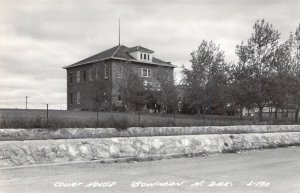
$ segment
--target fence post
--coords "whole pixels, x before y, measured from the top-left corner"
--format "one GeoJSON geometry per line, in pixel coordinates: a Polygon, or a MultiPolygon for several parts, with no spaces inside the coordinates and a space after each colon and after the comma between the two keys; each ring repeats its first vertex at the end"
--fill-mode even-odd
{"type": "Polygon", "coordinates": [[[24,97],[26,98],[26,111],[27,109],[27,100],[28,96],[24,97]]]}
{"type": "Polygon", "coordinates": [[[96,126],[98,129],[99,125],[99,109],[97,105],[97,121],[96,126]]]}
{"type": "Polygon", "coordinates": [[[176,113],[174,111],[173,118],[173,125],[176,126],[176,113]]]}
{"type": "Polygon", "coordinates": [[[138,127],[140,127],[140,111],[138,111],[138,127]]]}
{"type": "Polygon", "coordinates": [[[47,111],[46,109],[47,115],[47,122],[48,120],[48,104],[46,105],[47,107],[47,111]]]}

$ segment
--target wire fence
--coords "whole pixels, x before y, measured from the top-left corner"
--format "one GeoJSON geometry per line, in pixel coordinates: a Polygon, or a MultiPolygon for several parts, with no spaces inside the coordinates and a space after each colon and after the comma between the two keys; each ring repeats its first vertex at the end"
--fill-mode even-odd
{"type": "Polygon", "coordinates": [[[277,122],[275,122],[267,116],[264,122],[258,122],[257,117],[245,117],[242,119],[238,116],[200,115],[168,114],[152,114],[144,112],[107,112],[85,111],[69,111],[66,104],[44,103],[0,103],[0,128],[13,127],[25,128],[42,127],[55,127],[59,128],[64,127],[76,127],[80,128],[87,127],[113,127],[117,128],[136,127],[153,127],[176,126],[217,126],[240,125],[267,124],[294,124],[292,117],[288,117],[277,122]]]}
{"type": "Polygon", "coordinates": [[[41,109],[46,110],[47,108],[50,110],[67,110],[67,106],[66,104],[54,103],[31,103],[9,102],[1,102],[0,105],[0,109],[21,109],[34,110],[41,109]]]}
{"type": "Polygon", "coordinates": [[[197,115],[169,114],[152,114],[144,112],[107,112],[85,111],[71,111],[67,110],[66,104],[26,103],[0,103],[0,128],[13,127],[25,128],[42,127],[113,127],[117,128],[136,127],[152,127],[175,126],[192,126],[215,125],[241,125],[252,124],[254,121],[247,119],[241,120],[237,117],[220,116],[206,115],[205,117],[197,115]]]}

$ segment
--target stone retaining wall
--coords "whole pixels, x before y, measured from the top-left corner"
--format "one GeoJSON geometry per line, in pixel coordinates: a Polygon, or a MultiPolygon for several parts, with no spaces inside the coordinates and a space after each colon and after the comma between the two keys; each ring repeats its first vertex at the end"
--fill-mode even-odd
{"type": "Polygon", "coordinates": [[[20,165],[56,163],[61,163],[79,161],[104,160],[115,158],[137,158],[142,159],[147,157],[192,154],[201,154],[221,152],[232,152],[239,150],[277,147],[293,145],[300,145],[300,132],[287,132],[283,133],[269,133],[237,134],[205,135],[164,136],[144,137],[114,138],[84,139],[70,139],[48,140],[9,141],[0,141],[0,167],[4,167],[20,165]]]}
{"type": "Polygon", "coordinates": [[[100,138],[123,137],[128,137],[151,136],[164,136],[187,135],[216,134],[228,134],[251,133],[263,133],[286,132],[300,132],[300,125],[247,125],[243,126],[218,126],[184,127],[148,127],[144,128],[138,127],[132,127],[125,130],[118,130],[114,128],[75,128],[49,129],[0,129],[0,141],[15,140],[29,140],[52,139],[69,139],[92,138],[100,138]]]}

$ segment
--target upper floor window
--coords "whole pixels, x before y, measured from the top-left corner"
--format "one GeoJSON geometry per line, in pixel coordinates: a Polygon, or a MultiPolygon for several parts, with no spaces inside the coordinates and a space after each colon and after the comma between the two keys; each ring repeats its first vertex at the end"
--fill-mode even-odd
{"type": "Polygon", "coordinates": [[[121,65],[120,64],[118,74],[118,78],[122,78],[123,76],[123,66],[121,65]]]}
{"type": "Polygon", "coordinates": [[[109,70],[108,65],[105,65],[105,78],[108,78],[109,76],[109,70]]]}
{"type": "Polygon", "coordinates": [[[144,54],[144,60],[146,60],[146,54],[144,54]]]}
{"type": "Polygon", "coordinates": [[[140,76],[143,77],[151,77],[151,69],[141,68],[140,71],[140,76]]]}
{"type": "Polygon", "coordinates": [[[148,60],[150,60],[150,57],[148,53],[148,60]]]}
{"type": "Polygon", "coordinates": [[[83,81],[86,81],[87,79],[87,71],[85,69],[83,72],[83,81]]]}
{"type": "Polygon", "coordinates": [[[98,79],[98,67],[96,67],[95,78],[98,79]]]}
{"type": "Polygon", "coordinates": [[[77,71],[77,82],[80,82],[80,71],[77,71]]]}
{"type": "Polygon", "coordinates": [[[73,83],[73,73],[71,71],[69,74],[69,82],[72,83],[73,83]]]}
{"type": "Polygon", "coordinates": [[[89,81],[92,81],[92,68],[90,68],[88,73],[89,81]]]}
{"type": "Polygon", "coordinates": [[[141,61],[143,58],[143,54],[141,52],[140,57],[141,61]]]}

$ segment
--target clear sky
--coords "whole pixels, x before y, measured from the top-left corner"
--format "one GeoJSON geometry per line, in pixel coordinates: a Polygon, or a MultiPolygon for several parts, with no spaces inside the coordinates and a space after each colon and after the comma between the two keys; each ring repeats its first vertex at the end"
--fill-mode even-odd
{"type": "MultiPolygon", "coordinates": [[[[211,40],[220,46],[225,52],[227,61],[236,61],[235,46],[248,39],[252,32],[252,26],[257,19],[263,18],[281,32],[282,41],[286,39],[291,31],[295,31],[300,22],[300,0],[208,0],[180,1],[172,0],[168,1],[148,0],[67,0],[0,0],[0,102],[17,102],[24,101],[25,96],[29,96],[32,103],[66,103],[66,71],[61,68],[112,47],[118,45],[118,18],[121,17],[121,44],[130,47],[140,45],[155,51],[155,56],[166,61],[169,61],[178,66],[184,65],[189,66],[190,53],[195,50],[202,40],[211,40]]],[[[180,68],[176,68],[176,78],[180,79],[180,68]]]]}

